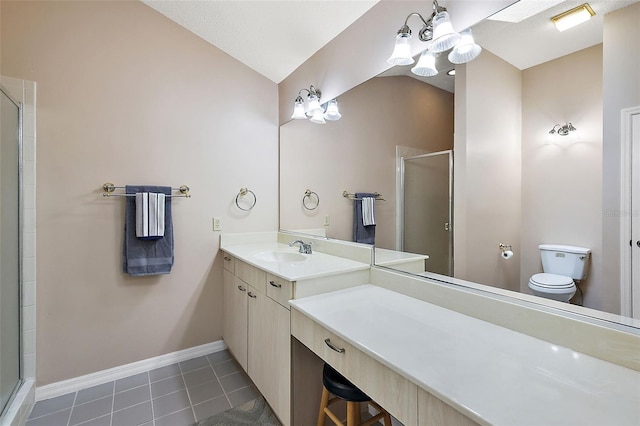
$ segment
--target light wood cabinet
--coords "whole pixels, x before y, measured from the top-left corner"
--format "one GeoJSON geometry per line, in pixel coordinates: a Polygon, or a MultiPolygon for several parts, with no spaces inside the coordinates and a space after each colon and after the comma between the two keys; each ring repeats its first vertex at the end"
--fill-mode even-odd
{"type": "Polygon", "coordinates": [[[418,392],[418,410],[419,426],[437,426],[441,425],[452,426],[478,426],[479,424],[473,420],[467,417],[439,399],[431,394],[420,388],[418,392]]]}
{"type": "Polygon", "coordinates": [[[245,371],[247,370],[248,330],[248,314],[247,293],[248,285],[225,269],[223,272],[223,339],[227,344],[230,351],[245,371]]]}
{"type": "Polygon", "coordinates": [[[288,308],[288,301],[292,292],[293,283],[271,276],[267,279],[268,273],[232,257],[230,261],[226,261],[223,273],[224,286],[223,337],[234,356],[247,373],[283,424],[287,426],[291,424],[291,385],[290,312],[288,308]],[[235,276],[227,269],[226,264],[234,265],[235,276]]]}

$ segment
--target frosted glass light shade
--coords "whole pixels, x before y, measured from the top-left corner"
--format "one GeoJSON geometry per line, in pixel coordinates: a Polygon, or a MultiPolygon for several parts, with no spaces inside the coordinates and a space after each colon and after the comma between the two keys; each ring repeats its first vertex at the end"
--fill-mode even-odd
{"type": "Polygon", "coordinates": [[[311,116],[317,111],[323,112],[322,107],[320,106],[318,97],[314,95],[309,95],[308,100],[308,105],[307,116],[311,116]]]}
{"type": "Polygon", "coordinates": [[[557,30],[561,32],[587,21],[596,14],[595,13],[589,4],[587,3],[553,17],[551,19],[556,26],[557,30]]]}
{"type": "Polygon", "coordinates": [[[432,21],[433,23],[433,41],[430,48],[433,52],[438,53],[448,50],[456,45],[461,38],[460,34],[455,32],[451,23],[449,15],[447,12],[440,12],[435,15],[432,21]]]}
{"type": "Polygon", "coordinates": [[[323,111],[322,108],[313,111],[311,116],[310,119],[311,122],[319,124],[324,124],[326,123],[323,115],[323,111]]]}
{"type": "Polygon", "coordinates": [[[421,55],[417,64],[410,70],[415,74],[421,76],[434,76],[438,74],[435,64],[436,59],[434,53],[430,50],[425,50],[421,55]]]}
{"type": "Polygon", "coordinates": [[[480,55],[482,48],[475,43],[470,29],[462,31],[460,40],[448,55],[448,60],[454,64],[461,64],[466,63],[474,59],[480,55]]]}
{"type": "Polygon", "coordinates": [[[399,33],[396,38],[395,46],[393,51],[387,62],[392,65],[409,65],[414,63],[414,60],[412,56],[410,47],[409,40],[411,36],[409,33],[399,33]]]}
{"type": "Polygon", "coordinates": [[[305,109],[303,100],[301,98],[300,100],[296,100],[294,104],[294,111],[291,117],[293,119],[306,119],[307,117],[305,113],[305,109]]]}
{"type": "Polygon", "coordinates": [[[339,120],[341,117],[338,106],[337,101],[335,99],[328,101],[326,112],[324,113],[324,117],[326,120],[335,121],[339,120]]]}

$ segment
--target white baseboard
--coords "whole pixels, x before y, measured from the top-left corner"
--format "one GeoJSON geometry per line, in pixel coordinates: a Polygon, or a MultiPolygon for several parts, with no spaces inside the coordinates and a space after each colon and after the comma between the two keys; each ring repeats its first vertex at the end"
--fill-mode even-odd
{"type": "Polygon", "coordinates": [[[48,399],[87,388],[127,377],[154,369],[170,365],[215,352],[217,352],[227,349],[227,344],[222,340],[167,354],[139,361],[105,370],[74,378],[50,384],[36,388],[35,395],[35,400],[38,401],[48,399]]]}

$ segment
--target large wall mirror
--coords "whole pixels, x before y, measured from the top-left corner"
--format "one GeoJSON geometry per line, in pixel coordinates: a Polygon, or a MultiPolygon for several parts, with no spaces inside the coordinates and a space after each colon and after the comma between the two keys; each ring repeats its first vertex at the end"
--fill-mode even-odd
{"type": "Polygon", "coordinates": [[[614,45],[627,30],[624,16],[639,15],[640,2],[597,0],[589,2],[597,14],[588,22],[560,34],[548,18],[579,5],[584,1],[544,2],[552,6],[530,18],[491,17],[473,27],[474,38],[484,51],[477,59],[460,67],[438,58],[438,76],[423,78],[412,77],[408,67],[396,67],[348,91],[338,98],[343,119],[322,125],[295,119],[280,127],[280,228],[324,234],[328,237],[354,242],[354,196],[358,193],[379,193],[375,206],[375,256],[378,264],[444,280],[459,279],[529,295],[528,278],[542,271],[539,244],[560,244],[590,248],[591,256],[586,279],[580,281],[571,304],[615,315],[605,317],[628,324],[630,288],[621,288],[619,277],[612,280],[610,270],[620,271],[620,256],[626,253],[624,246],[612,249],[607,224],[611,215],[606,203],[610,192],[620,195],[620,165],[607,166],[607,158],[619,156],[622,148],[603,145],[603,127],[607,116],[620,118],[621,108],[609,112],[608,93],[635,84],[605,72],[604,61],[619,58],[638,72],[638,43],[618,54],[625,47],[614,45]],[[548,134],[555,125],[571,123],[578,130],[565,136],[548,134]],[[417,258],[424,268],[404,267],[417,258]],[[306,190],[318,195],[305,204],[306,190]],[[514,256],[502,255],[506,245],[514,256]],[[455,67],[455,77],[446,74],[455,67]],[[414,257],[399,252],[423,255],[414,257]]]}

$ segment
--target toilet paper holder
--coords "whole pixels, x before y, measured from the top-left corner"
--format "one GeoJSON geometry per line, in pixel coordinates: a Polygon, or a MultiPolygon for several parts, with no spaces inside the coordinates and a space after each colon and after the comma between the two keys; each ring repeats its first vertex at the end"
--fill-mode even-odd
{"type": "Polygon", "coordinates": [[[514,254],[512,249],[512,245],[509,244],[499,243],[499,247],[501,251],[501,256],[505,259],[510,259],[514,254]]]}

